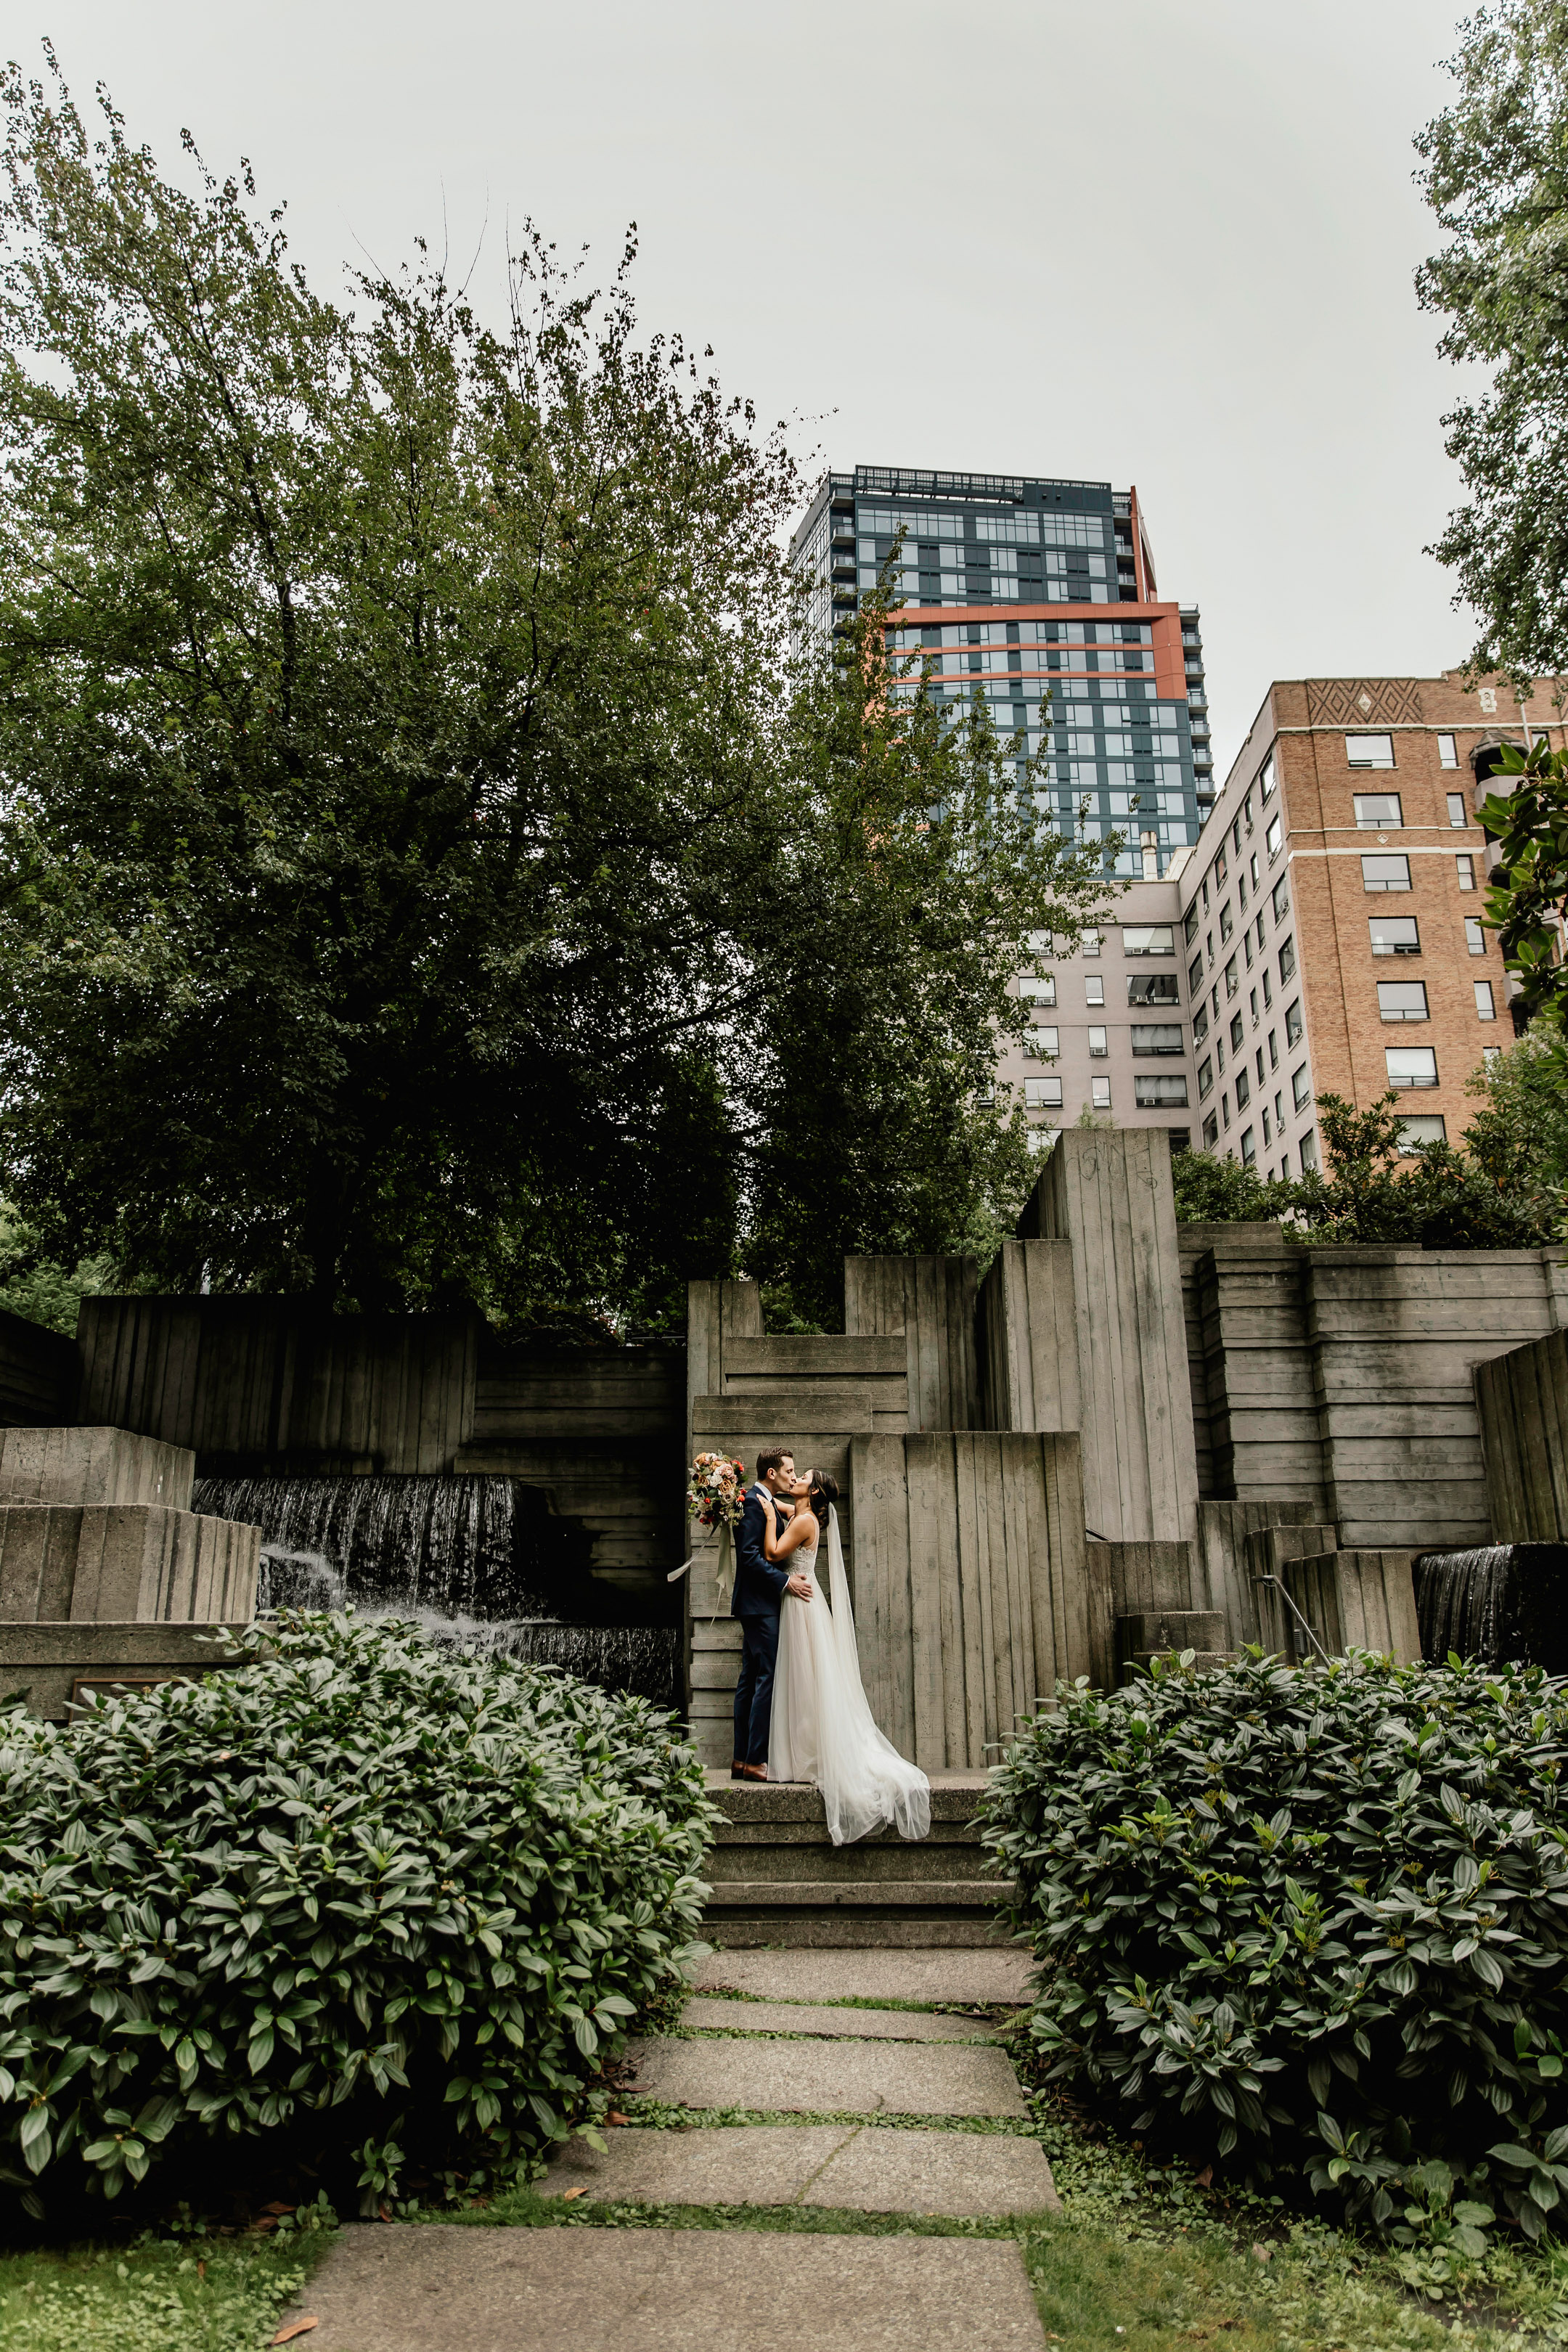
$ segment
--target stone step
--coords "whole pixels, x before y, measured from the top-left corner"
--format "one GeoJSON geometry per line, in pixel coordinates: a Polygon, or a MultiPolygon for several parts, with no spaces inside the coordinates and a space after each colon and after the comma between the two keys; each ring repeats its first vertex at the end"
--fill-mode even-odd
{"type": "MultiPolygon", "coordinates": [[[[1228,1650],[1210,1651],[1198,1650],[1193,1653],[1189,1660],[1190,1668],[1196,1673],[1215,1672],[1234,1663],[1237,1654],[1228,1650]]],[[[1132,1679],[1131,1670],[1134,1666],[1147,1668],[1156,1656],[1168,1662],[1172,1653],[1167,1649],[1142,1653],[1123,1661],[1122,1676],[1124,1682],[1132,1679]]],[[[1187,1654],[1184,1648],[1181,1654],[1187,1654]]]]}
{"type": "Polygon", "coordinates": [[[984,1911],[1012,1893],[1011,1880],[927,1875],[771,1877],[760,1879],[715,1877],[710,1870],[710,1912],[721,1913],[730,1908],[797,1907],[917,1907],[926,1910],[984,1911]]]}
{"type": "Polygon", "coordinates": [[[713,2126],[693,2131],[617,2129],[603,2152],[574,2139],[548,2171],[540,2188],[547,2198],[585,2192],[589,2201],[689,2205],[811,2206],[866,2211],[974,2217],[1061,2211],[1048,2164],[1037,2139],[1019,2135],[849,2126],[713,2126]]]}
{"type": "Polygon", "coordinates": [[[968,2003],[975,2006],[1022,2005],[1030,1999],[1031,1956],[1020,1946],[1009,1945],[981,1951],[971,1947],[911,1949],[842,1948],[827,1956],[799,1950],[719,1950],[699,1963],[692,1980],[697,1990],[722,1987],[775,2001],[829,2003],[859,2000],[968,2003]]]}
{"type": "Polygon", "coordinates": [[[977,2019],[902,2011],[764,2000],[736,2000],[696,1996],[688,1999],[680,2013],[682,2029],[701,2032],[803,2035],[814,2039],[889,2040],[938,2042],[994,2041],[997,2033],[977,2019]]]}
{"type": "Polygon", "coordinates": [[[627,2097],[651,2096],[674,2105],[696,2108],[864,2115],[889,2114],[1025,2118],[1027,2113],[1011,2062],[1000,2048],[907,2042],[697,2040],[668,2037],[633,2041],[626,2053],[636,2076],[626,2087],[627,2097]]]}
{"type": "Polygon", "coordinates": [[[889,1828],[837,1848],[829,1840],[821,1796],[806,1784],[731,1782],[724,1772],[709,1773],[709,1793],[723,1816],[704,1873],[712,1889],[705,1926],[710,1937],[727,1946],[773,1941],[814,1944],[856,1940],[840,1927],[819,1936],[807,1923],[846,1918],[858,1922],[861,1939],[872,1944],[972,1942],[990,1937],[994,1908],[1008,1894],[1010,1882],[991,1875],[973,1815],[986,1783],[984,1773],[951,1773],[937,1777],[931,1788],[931,1836],[907,1842],[889,1828]],[[953,1926],[952,1937],[941,1931],[944,1918],[953,1926]]]}
{"type": "Polygon", "coordinates": [[[351,2225],[342,2231],[283,2326],[309,2315],[310,2352],[864,2352],[906,2347],[939,2352],[1045,2352],[1042,2327],[1016,2240],[821,2234],[778,2231],[476,2227],[450,2223],[351,2225]]]}
{"type": "Polygon", "coordinates": [[[1118,1654],[1123,1657],[1190,1649],[1205,1654],[1226,1653],[1229,1638],[1224,1612],[1168,1610],[1129,1614],[1117,1619],[1118,1654]]]}

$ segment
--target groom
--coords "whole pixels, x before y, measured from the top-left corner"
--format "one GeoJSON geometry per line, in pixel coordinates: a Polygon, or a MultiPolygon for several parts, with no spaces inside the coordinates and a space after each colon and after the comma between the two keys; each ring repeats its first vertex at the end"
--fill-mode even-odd
{"type": "MultiPolygon", "coordinates": [[[[757,1481],[748,1494],[736,1539],[736,1566],[731,1613],[742,1622],[742,1662],[734,1701],[734,1750],[731,1779],[765,1781],[773,1680],[783,1596],[787,1592],[805,1601],[813,1597],[810,1580],[769,1563],[763,1549],[766,1514],[776,1511],[776,1498],[795,1486],[794,1454],[781,1449],[764,1449],[757,1454],[757,1481]]],[[[782,1522],[775,1515],[775,1535],[782,1531],[782,1522]]]]}

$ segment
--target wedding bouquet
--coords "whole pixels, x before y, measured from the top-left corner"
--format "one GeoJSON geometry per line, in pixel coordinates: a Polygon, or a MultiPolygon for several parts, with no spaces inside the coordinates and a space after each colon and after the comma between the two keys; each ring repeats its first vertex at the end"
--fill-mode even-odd
{"type": "Polygon", "coordinates": [[[687,1515],[707,1529],[721,1527],[732,1528],[741,1523],[745,1501],[745,1474],[742,1461],[706,1452],[699,1454],[690,1468],[687,1491],[687,1515]]]}

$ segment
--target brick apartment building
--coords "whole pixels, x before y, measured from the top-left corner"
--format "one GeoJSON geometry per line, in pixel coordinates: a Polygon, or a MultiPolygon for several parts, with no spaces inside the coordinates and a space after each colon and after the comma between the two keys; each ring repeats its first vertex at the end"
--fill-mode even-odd
{"type": "Polygon", "coordinates": [[[1464,1087],[1488,1051],[1511,1040],[1507,984],[1494,938],[1480,927],[1489,847],[1473,817],[1502,742],[1564,741],[1562,715],[1543,691],[1521,709],[1504,680],[1468,688],[1456,672],[1431,678],[1285,680],[1273,684],[1196,843],[1117,895],[1112,920],[1071,958],[1055,959],[1047,940],[1017,987],[1032,1003],[1036,1053],[1004,1056],[1001,1078],[1021,1087],[1041,1146],[1087,1109],[1122,1125],[1164,1125],[1173,1136],[1289,1177],[1321,1164],[1314,1097],[1333,1091],[1364,1108],[1392,1087],[1408,1101],[1407,1136],[1458,1138],[1477,1107],[1464,1087]]]}
{"type": "Polygon", "coordinates": [[[1474,815],[1503,742],[1564,741],[1561,711],[1545,690],[1521,707],[1505,679],[1468,687],[1457,670],[1428,678],[1311,679],[1273,683],[1183,875],[1184,928],[1214,1004],[1210,937],[1226,919],[1255,918],[1247,950],[1279,1009],[1282,1087],[1274,1083],[1275,1036],[1222,933],[1213,943],[1232,1034],[1239,1007],[1251,1076],[1268,1055],[1267,1117],[1259,1116],[1256,1084],[1243,1106],[1218,1063],[1205,1086],[1201,1041],[1197,1076],[1204,1143],[1288,1176],[1320,1163],[1313,1097],[1332,1091],[1364,1108],[1392,1087],[1408,1102],[1407,1135],[1458,1139],[1478,1107],[1464,1088],[1489,1050],[1510,1042],[1510,994],[1495,938],[1481,928],[1489,845],[1474,815]],[[1250,909],[1236,904],[1242,883],[1250,882],[1250,909]]]}

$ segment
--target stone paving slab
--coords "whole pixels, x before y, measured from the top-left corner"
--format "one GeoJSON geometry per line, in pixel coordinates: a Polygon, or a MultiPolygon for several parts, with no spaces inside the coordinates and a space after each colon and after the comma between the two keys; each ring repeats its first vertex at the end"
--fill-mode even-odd
{"type": "Polygon", "coordinates": [[[697,1988],[721,1986],[775,2000],[824,2002],[851,1999],[893,1999],[929,2001],[963,2001],[982,2005],[1027,2002],[1030,1958],[1021,1947],[1009,1948],[791,1949],[719,1949],[700,1964],[693,1980],[697,1988]]]}
{"type": "Polygon", "coordinates": [[[694,2107],[874,2114],[880,2112],[1023,2118],[1026,2112],[1011,2063],[1000,2049],[869,2042],[696,2041],[671,2038],[637,2041],[628,2047],[636,2072],[626,2090],[694,2107]]]}
{"type": "Polygon", "coordinates": [[[314,2352],[796,2352],[808,2342],[812,2352],[1043,2352],[1044,2336],[1016,2242],[752,2232],[480,2227],[449,2224],[351,2226],[341,2235],[290,2316],[314,2314],[321,2324],[300,2341],[314,2352]]]}
{"type": "Polygon", "coordinates": [[[1049,2167],[1038,2141],[1022,2136],[873,2126],[712,2126],[685,2131],[625,2128],[612,2132],[604,2153],[575,2140],[544,2177],[542,2194],[558,2197],[574,2189],[587,2189],[591,2202],[784,2206],[796,2204],[922,2215],[993,2216],[1061,2210],[1049,2167]]]}
{"type": "Polygon", "coordinates": [[[910,2011],[829,2007],[755,2000],[737,2001],[692,1996],[681,2012],[681,2024],[691,2029],[766,2034],[802,2034],[822,2038],[881,2039],[924,2042],[971,2042],[995,2038],[980,2020],[910,2011]]]}

